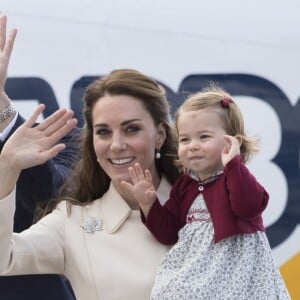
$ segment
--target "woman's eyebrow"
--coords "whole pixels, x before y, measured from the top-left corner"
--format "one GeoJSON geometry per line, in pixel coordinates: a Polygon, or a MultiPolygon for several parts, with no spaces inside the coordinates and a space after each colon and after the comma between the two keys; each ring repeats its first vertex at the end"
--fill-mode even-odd
{"type": "Polygon", "coordinates": [[[108,127],[108,125],[104,123],[99,123],[97,124],[96,124],[92,127],[108,127]]]}
{"type": "Polygon", "coordinates": [[[135,119],[130,119],[125,121],[121,123],[121,126],[123,126],[136,121],[142,121],[142,119],[137,118],[135,119]]]}
{"type": "MultiPolygon", "coordinates": [[[[135,119],[131,119],[121,122],[121,126],[125,126],[126,125],[136,121],[142,121],[142,119],[136,118],[135,119]]],[[[98,123],[93,126],[95,127],[109,127],[109,125],[105,123],[98,123]]]]}

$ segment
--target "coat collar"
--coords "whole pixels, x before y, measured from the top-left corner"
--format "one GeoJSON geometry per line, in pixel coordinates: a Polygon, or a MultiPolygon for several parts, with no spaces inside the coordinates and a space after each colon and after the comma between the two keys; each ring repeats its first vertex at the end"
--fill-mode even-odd
{"type": "MultiPolygon", "coordinates": [[[[130,215],[132,210],[126,202],[115,189],[111,182],[108,191],[104,194],[100,200],[101,209],[103,214],[103,223],[107,231],[112,234],[116,232],[120,228],[130,215]]],[[[165,177],[162,177],[160,184],[157,190],[157,194],[158,198],[163,205],[169,197],[171,186],[168,182],[165,177]]]]}

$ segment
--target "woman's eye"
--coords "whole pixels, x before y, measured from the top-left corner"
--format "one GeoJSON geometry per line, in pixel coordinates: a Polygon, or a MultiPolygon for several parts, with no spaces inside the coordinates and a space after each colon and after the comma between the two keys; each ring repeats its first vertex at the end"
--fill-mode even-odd
{"type": "Polygon", "coordinates": [[[109,135],[110,131],[107,129],[101,128],[103,129],[98,129],[96,132],[97,135],[101,136],[105,136],[109,135]]]}
{"type": "Polygon", "coordinates": [[[140,129],[140,127],[136,126],[130,126],[125,130],[129,133],[132,134],[138,132],[140,129]]]}

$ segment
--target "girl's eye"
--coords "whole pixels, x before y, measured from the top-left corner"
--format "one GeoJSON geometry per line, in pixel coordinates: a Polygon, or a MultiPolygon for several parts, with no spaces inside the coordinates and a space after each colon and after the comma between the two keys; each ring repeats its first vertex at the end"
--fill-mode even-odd
{"type": "Polygon", "coordinates": [[[202,139],[207,139],[211,136],[207,135],[201,135],[200,138],[200,139],[204,140],[202,139]]]}
{"type": "Polygon", "coordinates": [[[189,139],[185,137],[186,138],[180,138],[179,141],[180,143],[184,143],[188,142],[189,139]]]}

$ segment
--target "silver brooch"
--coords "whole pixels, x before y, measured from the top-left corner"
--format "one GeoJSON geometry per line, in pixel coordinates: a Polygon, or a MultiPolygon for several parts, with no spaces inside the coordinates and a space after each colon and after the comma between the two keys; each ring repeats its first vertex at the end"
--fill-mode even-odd
{"type": "Polygon", "coordinates": [[[100,231],[103,230],[102,225],[103,225],[103,221],[99,219],[97,219],[93,217],[87,217],[84,221],[84,222],[81,226],[86,233],[88,233],[92,234],[96,231],[100,231]]]}

